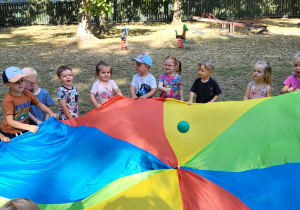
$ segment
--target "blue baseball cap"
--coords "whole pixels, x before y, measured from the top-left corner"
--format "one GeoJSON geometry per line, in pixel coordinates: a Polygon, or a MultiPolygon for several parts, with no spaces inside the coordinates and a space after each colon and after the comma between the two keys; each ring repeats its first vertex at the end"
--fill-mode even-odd
{"type": "Polygon", "coordinates": [[[131,59],[132,60],[136,61],[140,63],[144,63],[150,66],[151,68],[152,64],[152,60],[151,57],[147,54],[144,53],[135,58],[131,59]]]}
{"type": "Polygon", "coordinates": [[[21,78],[26,76],[21,70],[20,68],[16,67],[10,67],[6,68],[2,75],[2,78],[4,83],[11,82],[13,83],[16,82],[21,79],[21,78]]]}

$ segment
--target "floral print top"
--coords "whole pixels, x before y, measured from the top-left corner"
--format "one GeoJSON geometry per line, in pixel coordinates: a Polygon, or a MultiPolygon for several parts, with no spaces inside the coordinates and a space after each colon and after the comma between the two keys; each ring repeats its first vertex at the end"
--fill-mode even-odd
{"type": "Polygon", "coordinates": [[[250,99],[258,98],[262,98],[267,96],[267,90],[269,86],[269,84],[268,84],[262,88],[260,89],[256,88],[253,80],[250,84],[250,99]]]}
{"type": "Polygon", "coordinates": [[[178,100],[180,100],[179,89],[179,85],[183,85],[182,84],[181,76],[177,74],[176,74],[173,76],[169,76],[165,73],[162,73],[159,78],[159,82],[161,82],[163,83],[163,87],[167,88],[171,88],[171,92],[166,94],[164,93],[166,92],[161,92],[161,96],[165,95],[164,96],[164,98],[172,98],[178,100]]]}
{"type": "MultiPolygon", "coordinates": [[[[57,94],[57,98],[58,100],[63,99],[61,100],[66,100],[66,104],[69,111],[73,118],[77,118],[78,116],[78,100],[79,94],[78,89],[74,86],[72,86],[72,89],[69,89],[63,86],[61,86],[58,90],[57,94]]],[[[58,110],[59,120],[66,120],[68,119],[66,115],[64,114],[60,105],[60,103],[58,103],[58,110]]]]}

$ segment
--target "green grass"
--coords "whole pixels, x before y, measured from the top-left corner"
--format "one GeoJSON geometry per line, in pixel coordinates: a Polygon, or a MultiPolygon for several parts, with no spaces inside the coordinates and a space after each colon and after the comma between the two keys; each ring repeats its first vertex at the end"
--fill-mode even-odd
{"type": "MultiPolygon", "coordinates": [[[[135,64],[131,59],[142,53],[147,53],[152,57],[153,65],[151,72],[157,79],[163,71],[162,65],[166,55],[174,55],[183,63],[183,70],[182,74],[185,102],[189,96],[189,90],[193,82],[197,77],[197,65],[200,60],[206,58],[212,58],[215,62],[216,66],[212,76],[219,84],[223,92],[218,101],[242,100],[247,84],[250,80],[249,75],[255,62],[261,60],[267,60],[273,68],[273,96],[280,94],[282,83],[288,75],[293,74],[292,59],[295,53],[300,52],[300,30],[299,25],[300,19],[262,19],[259,24],[267,25],[272,35],[257,35],[255,31],[250,31],[246,28],[236,27],[235,35],[229,35],[227,30],[221,30],[219,25],[199,22],[185,22],[189,29],[187,36],[188,43],[184,44],[184,49],[176,49],[175,29],[181,34],[182,27],[174,27],[165,23],[147,23],[111,24],[109,33],[106,37],[90,43],[75,43],[71,41],[76,32],[77,26],[35,26],[0,28],[0,61],[1,71],[10,66],[17,66],[21,68],[31,66],[39,72],[39,86],[49,91],[52,97],[56,101],[56,93],[60,84],[57,79],[56,70],[60,65],[68,65],[74,70],[74,85],[78,87],[80,92],[80,115],[85,114],[94,108],[89,99],[89,92],[94,81],[95,66],[101,59],[112,63],[113,69],[113,77],[125,96],[129,96],[129,89],[132,76],[136,73],[135,64]],[[130,28],[128,39],[129,51],[120,51],[120,40],[121,30],[125,27],[130,28]]],[[[7,90],[3,86],[0,90],[1,100],[7,90]]],[[[52,109],[57,112],[57,104],[52,109]]],[[[155,95],[159,97],[159,92],[155,95]]]]}

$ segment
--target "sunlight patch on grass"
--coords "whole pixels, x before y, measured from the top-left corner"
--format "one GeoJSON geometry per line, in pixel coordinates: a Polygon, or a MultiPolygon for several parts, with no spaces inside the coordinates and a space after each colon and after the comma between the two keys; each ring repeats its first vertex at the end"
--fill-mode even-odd
{"type": "MultiPolygon", "coordinates": [[[[126,79],[118,78],[120,79],[115,79],[115,81],[117,84],[118,85],[123,85],[128,84],[129,81],[126,79]]],[[[130,80],[130,82],[131,82],[131,81],[130,80]]]]}
{"type": "Polygon", "coordinates": [[[268,30],[272,33],[279,35],[283,35],[296,36],[300,36],[300,27],[296,28],[297,27],[290,28],[282,27],[284,28],[277,26],[271,26],[267,28],[269,29],[268,30]]]}
{"type": "MultiPolygon", "coordinates": [[[[0,28],[0,65],[3,69],[10,66],[18,66],[22,68],[29,65],[38,71],[40,80],[39,86],[48,90],[57,105],[56,94],[60,84],[57,78],[56,69],[61,65],[67,65],[73,69],[74,77],[74,84],[80,91],[80,114],[84,114],[94,108],[89,98],[89,92],[95,79],[94,74],[96,64],[101,60],[111,62],[113,69],[112,79],[116,81],[124,96],[130,96],[129,89],[132,78],[136,73],[135,64],[131,59],[142,53],[147,53],[152,57],[153,65],[150,72],[158,80],[159,75],[164,72],[162,64],[166,55],[173,55],[182,62],[182,76],[185,101],[188,100],[190,87],[198,76],[197,69],[198,62],[205,58],[212,58],[215,63],[215,69],[212,76],[219,84],[223,92],[219,101],[242,100],[246,86],[250,79],[249,75],[255,63],[260,60],[267,60],[273,68],[273,76],[272,95],[278,95],[286,77],[293,74],[292,59],[295,53],[300,52],[300,45],[299,40],[300,30],[297,25],[300,19],[261,19],[258,24],[267,25],[273,35],[258,35],[256,30],[251,31],[244,27],[237,27],[234,35],[229,34],[228,29],[222,30],[220,24],[205,23],[194,21],[187,21],[183,22],[190,29],[186,33],[186,39],[190,43],[185,43],[183,48],[177,50],[177,43],[175,35],[175,30],[182,35],[182,27],[174,27],[169,24],[163,23],[119,23],[109,24],[109,33],[102,39],[89,43],[71,42],[77,31],[77,25],[63,26],[35,26],[0,28]],[[128,51],[121,49],[121,28],[130,28],[127,38],[129,44],[128,51]]],[[[0,99],[7,89],[1,88],[0,93],[0,99]]],[[[52,110],[57,111],[56,104],[52,110]]],[[[155,96],[160,96],[158,91],[155,96]]]]}

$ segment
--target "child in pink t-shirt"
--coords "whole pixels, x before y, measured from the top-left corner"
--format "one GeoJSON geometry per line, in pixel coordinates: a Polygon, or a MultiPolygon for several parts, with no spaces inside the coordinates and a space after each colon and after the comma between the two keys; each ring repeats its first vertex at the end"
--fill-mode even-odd
{"type": "Polygon", "coordinates": [[[291,76],[290,76],[283,82],[284,86],[281,91],[282,94],[285,93],[296,91],[300,90],[300,53],[299,53],[295,55],[293,59],[294,67],[293,66],[295,74],[291,76]]]}
{"type": "Polygon", "coordinates": [[[114,80],[110,80],[110,77],[112,73],[112,68],[110,64],[104,61],[100,61],[96,66],[96,70],[95,75],[99,79],[94,83],[90,92],[90,99],[95,107],[96,108],[100,108],[102,103],[106,102],[108,100],[113,97],[113,91],[118,95],[123,96],[121,91],[114,80]]]}

